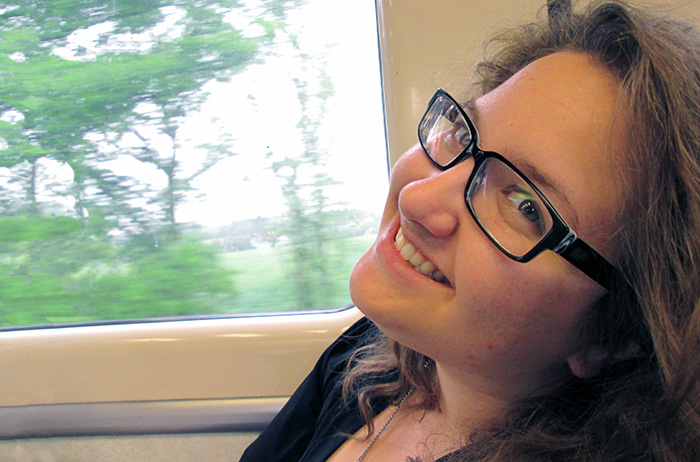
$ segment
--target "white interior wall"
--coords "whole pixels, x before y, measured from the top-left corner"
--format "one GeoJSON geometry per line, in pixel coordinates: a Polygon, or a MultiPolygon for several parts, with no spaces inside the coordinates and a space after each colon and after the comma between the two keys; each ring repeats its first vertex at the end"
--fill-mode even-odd
{"type": "MultiPolygon", "coordinates": [[[[436,88],[441,87],[456,96],[464,91],[473,66],[480,59],[483,41],[497,29],[535,19],[547,1],[540,0],[377,0],[380,29],[380,39],[389,149],[392,166],[400,155],[417,142],[416,133],[417,124],[436,88]]],[[[662,11],[667,11],[671,16],[700,23],[700,2],[691,0],[647,0],[630,2],[635,5],[646,6],[662,11]]],[[[572,0],[575,9],[589,2],[572,0]]]]}

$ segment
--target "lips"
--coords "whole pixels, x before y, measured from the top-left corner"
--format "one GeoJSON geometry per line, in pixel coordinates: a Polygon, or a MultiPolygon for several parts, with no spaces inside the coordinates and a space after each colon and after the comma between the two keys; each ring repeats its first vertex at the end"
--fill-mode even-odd
{"type": "Polygon", "coordinates": [[[395,238],[395,246],[402,258],[412,265],[414,269],[429,278],[446,285],[450,285],[449,281],[448,281],[440,270],[436,268],[435,264],[426,259],[414,246],[405,239],[401,228],[400,227],[395,238]]]}

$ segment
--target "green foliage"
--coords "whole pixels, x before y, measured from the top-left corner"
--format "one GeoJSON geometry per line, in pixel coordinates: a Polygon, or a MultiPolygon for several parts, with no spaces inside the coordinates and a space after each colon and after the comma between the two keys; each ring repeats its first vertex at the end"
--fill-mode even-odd
{"type": "Polygon", "coordinates": [[[219,264],[219,258],[213,249],[193,240],[160,244],[147,253],[141,253],[136,260],[126,263],[118,270],[99,275],[94,272],[81,275],[76,282],[85,289],[84,311],[93,314],[97,320],[107,312],[115,319],[144,317],[144,314],[157,317],[200,314],[204,313],[213,314],[226,312],[230,310],[235,300],[234,272],[219,264]]]}
{"type": "Polygon", "coordinates": [[[340,236],[336,225],[342,222],[344,213],[333,209],[337,204],[330,203],[327,194],[327,188],[337,183],[325,173],[325,152],[319,138],[318,130],[327,110],[326,103],[335,91],[326,73],[323,60],[314,60],[299,51],[297,43],[293,42],[298,52],[298,58],[302,61],[304,74],[301,78],[294,78],[301,114],[297,127],[301,133],[304,150],[300,156],[294,158],[287,156],[272,163],[272,169],[278,177],[283,180],[282,191],[287,209],[287,220],[280,229],[280,234],[288,238],[291,249],[288,276],[293,283],[295,295],[300,308],[312,308],[330,300],[339,290],[338,283],[333,277],[344,257],[342,248],[337,245],[340,236]]]}
{"type": "MultiPolygon", "coordinates": [[[[213,249],[182,234],[173,216],[190,179],[176,178],[177,160],[160,156],[151,148],[131,153],[167,172],[169,186],[144,207],[136,204],[145,191],[135,188],[131,179],[117,176],[102,165],[125,152],[100,152],[93,141],[95,134],[115,142],[142,122],[159,124],[173,138],[180,117],[196,110],[203,97],[201,87],[211,79],[224,79],[245,67],[255,56],[259,43],[245,37],[223,20],[223,13],[238,6],[237,2],[138,0],[96,1],[76,0],[51,0],[44,2],[22,2],[0,14],[0,80],[3,90],[0,113],[10,110],[23,116],[14,122],[0,121],[0,164],[15,174],[5,183],[0,208],[0,325],[30,324],[224,312],[230,310],[236,294],[232,272],[221,265],[213,249]],[[173,6],[183,12],[178,33],[152,34],[146,46],[128,42],[132,36],[147,31],[173,13],[173,6]],[[45,159],[71,166],[73,178],[69,187],[42,176],[39,162],[45,159]],[[71,35],[93,26],[102,26],[103,34],[95,37],[102,50],[95,54],[71,44],[71,35]],[[57,203],[75,205],[62,208],[65,216],[47,217],[47,190],[57,203]],[[136,110],[142,103],[158,104],[160,120],[136,110]],[[101,46],[121,34],[123,46],[101,46]],[[162,211],[154,214],[154,204],[162,211]]],[[[219,146],[216,152],[206,169],[222,157],[219,146]]]]}
{"type": "Polygon", "coordinates": [[[58,217],[54,218],[46,217],[0,217],[0,241],[4,242],[25,241],[32,241],[57,236],[74,232],[80,229],[81,225],[78,220],[67,217],[58,217]]]}
{"type": "Polygon", "coordinates": [[[107,241],[83,243],[77,235],[25,245],[18,243],[4,248],[0,271],[0,325],[36,324],[150,317],[157,317],[227,312],[231,310],[237,294],[234,283],[234,272],[224,267],[214,249],[191,239],[183,239],[154,247],[148,252],[141,251],[134,259],[133,253],[111,247],[107,241]]]}
{"type": "MultiPolygon", "coordinates": [[[[289,272],[299,268],[292,262],[293,249],[288,245],[278,245],[274,247],[268,247],[238,252],[231,252],[223,255],[225,265],[236,271],[236,281],[239,292],[236,299],[237,305],[233,312],[286,311],[300,309],[295,280],[289,278],[289,272]]],[[[313,308],[344,306],[351,303],[348,284],[351,269],[373,240],[372,235],[340,239],[334,242],[332,259],[334,263],[327,279],[336,289],[325,299],[317,299],[317,304],[313,308]]]]}
{"type": "Polygon", "coordinates": [[[225,81],[266,55],[259,51],[285,31],[287,12],[303,0],[261,0],[263,13],[254,21],[265,29],[262,38],[246,38],[224,18],[242,5],[236,0],[48,0],[39,2],[21,1],[0,13],[0,114],[22,115],[0,122],[0,321],[0,326],[224,313],[269,309],[301,309],[343,305],[349,302],[346,285],[349,270],[361,251],[347,241],[341,224],[357,219],[329,200],[326,189],[336,183],[325,174],[325,150],[318,131],[334,88],[321,60],[317,62],[302,53],[291,36],[302,71],[294,80],[301,114],[298,126],[304,152],[271,157],[271,168],[283,182],[286,215],[232,226],[217,237],[177,222],[177,211],[196,178],[236,153],[233,139],[221,138],[197,147],[207,152],[204,162],[194,172],[184,173],[179,163],[188,153],[178,143],[177,132],[184,118],[197,112],[207,96],[203,89],[207,81],[225,81]],[[167,180],[161,189],[138,183],[132,176],[118,176],[107,164],[130,156],[151,167],[167,180]],[[165,151],[141,132],[153,127],[172,144],[165,151]],[[48,164],[69,168],[69,177],[52,177],[48,164]],[[92,45],[78,46],[76,36],[94,30],[92,45]],[[176,25],[166,32],[154,33],[156,27],[177,16],[176,25]],[[224,259],[214,246],[228,252],[224,259]],[[141,142],[123,143],[128,136],[141,142]]]}
{"type": "MultiPolygon", "coordinates": [[[[173,4],[186,12],[183,32],[176,37],[166,34],[155,36],[145,51],[135,45],[110,48],[91,58],[68,60],[57,56],[56,50],[63,46],[71,33],[98,24],[112,24],[114,28],[110,35],[141,32],[164,20],[166,12],[163,8],[174,3],[162,1],[74,2],[56,0],[23,6],[0,15],[0,46],[6,54],[23,53],[23,60],[2,59],[0,76],[3,92],[0,110],[13,109],[20,111],[25,119],[11,127],[0,127],[0,134],[9,146],[0,155],[0,166],[10,167],[26,162],[33,164],[47,154],[76,168],[77,191],[82,192],[87,181],[102,189],[101,194],[112,199],[129,199],[130,193],[120,182],[110,182],[106,172],[96,166],[109,159],[103,154],[96,155],[96,146],[85,139],[87,134],[102,133],[117,139],[125,133],[131,132],[144,116],[134,112],[139,104],[149,102],[161,106],[159,123],[165,127],[164,131],[174,138],[175,119],[195,110],[202,97],[194,97],[205,82],[212,79],[219,79],[238,71],[254,58],[258,45],[254,40],[243,38],[239,32],[224,21],[219,2],[180,1],[173,4]],[[48,37],[42,33],[46,25],[54,31],[48,37]]],[[[167,216],[172,224],[180,186],[174,183],[174,174],[177,164],[174,160],[160,160],[151,148],[143,152],[132,153],[168,172],[171,185],[163,199],[172,210],[167,216]]],[[[25,187],[30,201],[35,201],[34,178],[28,178],[25,187]]],[[[128,216],[135,211],[127,207],[123,213],[128,216]]],[[[151,114],[146,118],[148,123],[155,123],[151,114]]]]}

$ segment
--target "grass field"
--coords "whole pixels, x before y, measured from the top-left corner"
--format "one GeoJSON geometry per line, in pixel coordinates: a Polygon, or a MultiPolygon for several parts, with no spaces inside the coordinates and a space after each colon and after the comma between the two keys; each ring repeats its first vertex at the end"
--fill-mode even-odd
{"type": "MultiPolygon", "coordinates": [[[[294,295],[293,283],[289,276],[293,266],[290,260],[290,250],[289,246],[281,246],[227,253],[222,255],[225,265],[237,272],[234,277],[238,293],[235,312],[285,311],[299,309],[298,303],[294,295]]],[[[337,243],[333,258],[337,263],[332,274],[332,283],[339,289],[329,300],[319,300],[317,309],[341,306],[351,303],[348,288],[348,281],[352,268],[359,258],[374,240],[374,236],[363,236],[345,239],[337,243]]]]}

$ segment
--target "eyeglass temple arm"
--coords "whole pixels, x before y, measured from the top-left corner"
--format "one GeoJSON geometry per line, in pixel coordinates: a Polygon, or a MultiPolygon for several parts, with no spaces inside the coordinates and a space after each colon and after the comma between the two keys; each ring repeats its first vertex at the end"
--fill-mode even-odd
{"type": "Polygon", "coordinates": [[[606,259],[582,240],[576,237],[573,242],[560,252],[558,252],[561,256],[571,263],[603,287],[609,290],[611,287],[611,282],[617,271],[606,259]]]}

